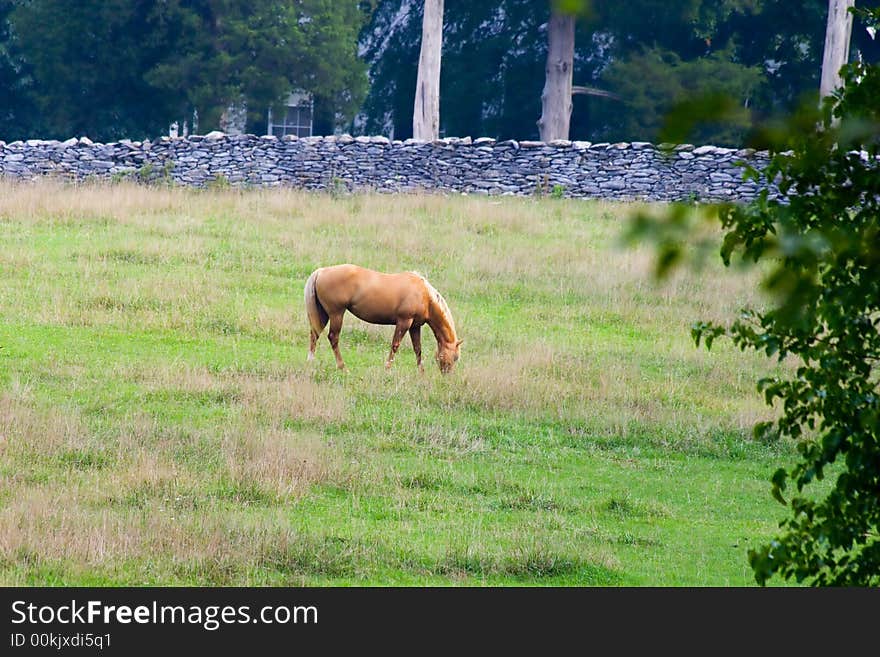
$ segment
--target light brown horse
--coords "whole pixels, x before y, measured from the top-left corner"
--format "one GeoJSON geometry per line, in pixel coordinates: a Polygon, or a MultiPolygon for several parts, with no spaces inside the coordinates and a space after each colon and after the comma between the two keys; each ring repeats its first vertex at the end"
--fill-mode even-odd
{"type": "Polygon", "coordinates": [[[307,280],[304,291],[305,301],[311,332],[308,360],[313,360],[319,336],[329,321],[328,338],[340,370],[345,368],[338,345],[344,314],[346,310],[365,322],[395,326],[390,352],[385,364],[386,369],[391,367],[405,332],[409,331],[419,370],[424,371],[421,356],[421,328],[425,323],[433,330],[438,347],[435,357],[442,373],[449,373],[459,358],[461,341],[457,336],[452,316],[446,302],[437,290],[421,275],[415,272],[387,274],[350,264],[341,264],[316,269],[307,280]]]}

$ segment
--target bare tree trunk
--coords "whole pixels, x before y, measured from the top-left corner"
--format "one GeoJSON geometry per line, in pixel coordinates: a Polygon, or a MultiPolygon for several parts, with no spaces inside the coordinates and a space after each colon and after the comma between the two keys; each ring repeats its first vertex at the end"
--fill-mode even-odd
{"type": "Polygon", "coordinates": [[[439,96],[444,0],[425,0],[420,56],[418,70],[413,119],[413,138],[423,140],[433,140],[439,137],[439,96]]]}
{"type": "Polygon", "coordinates": [[[572,106],[572,91],[574,44],[574,29],[575,19],[574,15],[561,13],[553,10],[548,26],[548,54],[545,70],[545,84],[542,94],[542,115],[538,122],[541,140],[547,142],[557,139],[568,139],[572,106]]]}
{"type": "Polygon", "coordinates": [[[820,87],[820,100],[832,93],[836,88],[840,87],[842,82],[839,73],[840,69],[847,63],[849,52],[852,23],[852,15],[847,9],[854,6],[855,0],[829,0],[829,4],[820,87]]]}

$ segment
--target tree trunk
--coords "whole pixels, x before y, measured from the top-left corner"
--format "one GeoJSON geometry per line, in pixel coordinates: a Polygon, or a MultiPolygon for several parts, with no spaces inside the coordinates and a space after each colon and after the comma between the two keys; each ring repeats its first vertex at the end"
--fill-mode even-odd
{"type": "Polygon", "coordinates": [[[420,57],[419,61],[413,119],[413,138],[428,141],[439,138],[439,94],[444,0],[425,0],[420,57]]]}
{"type": "Polygon", "coordinates": [[[564,14],[553,10],[548,26],[548,54],[545,70],[545,83],[542,95],[542,115],[538,122],[541,141],[548,142],[557,139],[568,139],[572,105],[572,93],[575,17],[570,14],[564,14]]]}
{"type": "Polygon", "coordinates": [[[829,4],[820,87],[820,100],[828,96],[837,88],[841,86],[840,69],[847,63],[849,52],[852,23],[852,15],[847,9],[853,7],[855,0],[829,0],[829,4]]]}

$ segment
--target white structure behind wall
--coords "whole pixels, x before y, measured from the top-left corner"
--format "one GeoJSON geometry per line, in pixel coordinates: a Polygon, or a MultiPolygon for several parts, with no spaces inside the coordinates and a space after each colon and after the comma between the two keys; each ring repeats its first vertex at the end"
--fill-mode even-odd
{"type": "Polygon", "coordinates": [[[313,99],[310,94],[302,92],[295,92],[290,94],[286,102],[283,115],[276,115],[269,107],[268,116],[267,134],[282,137],[286,135],[294,135],[298,137],[307,137],[312,136],[313,124],[313,99]]]}
{"type": "Polygon", "coordinates": [[[245,134],[247,119],[247,105],[243,98],[236,103],[230,104],[222,114],[219,120],[219,130],[230,135],[241,135],[245,134]]]}
{"type": "MultiPolygon", "coordinates": [[[[175,138],[179,136],[187,137],[190,133],[190,129],[187,121],[185,119],[182,123],[182,132],[178,121],[172,122],[169,126],[168,136],[175,138]]],[[[193,108],[192,121],[192,133],[197,135],[198,127],[198,111],[193,108]]]]}

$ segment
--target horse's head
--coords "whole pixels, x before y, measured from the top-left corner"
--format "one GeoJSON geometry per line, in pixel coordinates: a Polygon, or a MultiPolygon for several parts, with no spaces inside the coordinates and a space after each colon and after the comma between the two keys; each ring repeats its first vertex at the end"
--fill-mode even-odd
{"type": "Polygon", "coordinates": [[[457,340],[453,343],[444,343],[442,346],[438,345],[438,349],[435,358],[442,373],[445,374],[451,372],[455,364],[458,360],[460,356],[460,346],[464,340],[457,340]]]}

